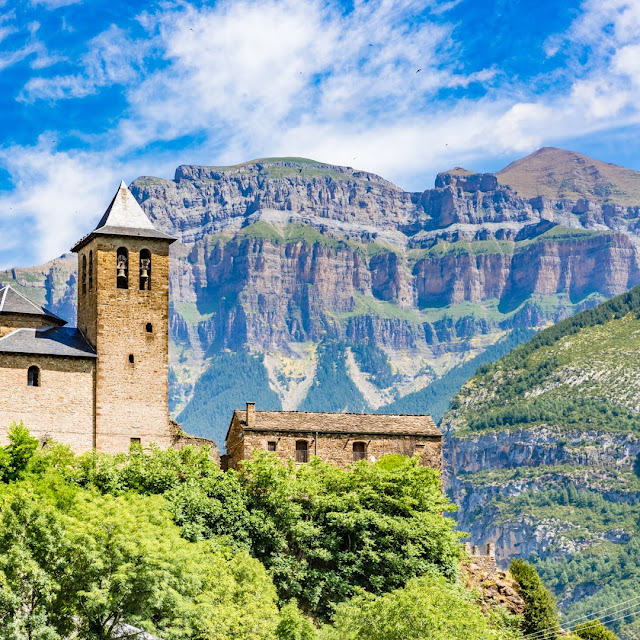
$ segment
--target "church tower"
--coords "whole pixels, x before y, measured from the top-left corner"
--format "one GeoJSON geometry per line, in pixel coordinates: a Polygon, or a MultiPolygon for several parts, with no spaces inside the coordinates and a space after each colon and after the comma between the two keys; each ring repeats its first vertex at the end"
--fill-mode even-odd
{"type": "Polygon", "coordinates": [[[123,181],[114,198],[94,231],[78,242],[72,250],[78,255],[78,328],[96,351],[94,447],[106,452],[126,451],[131,443],[140,442],[144,447],[154,442],[164,449],[171,444],[168,405],[168,356],[169,246],[175,239],[156,229],[123,181]]]}

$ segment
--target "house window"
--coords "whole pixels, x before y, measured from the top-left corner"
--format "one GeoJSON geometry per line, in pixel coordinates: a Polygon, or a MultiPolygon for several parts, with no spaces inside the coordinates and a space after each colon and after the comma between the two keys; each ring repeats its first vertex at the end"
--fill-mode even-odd
{"type": "Polygon", "coordinates": [[[364,459],[366,456],[366,444],[363,442],[354,442],[352,447],[353,451],[353,460],[358,461],[364,459]]]}
{"type": "Polygon", "coordinates": [[[83,295],[86,294],[87,288],[87,259],[86,255],[82,255],[82,272],[81,276],[82,292],[83,295]]]}
{"type": "Polygon", "coordinates": [[[117,288],[122,289],[128,289],[128,252],[126,248],[122,247],[117,250],[117,288]]]}
{"type": "Polygon", "coordinates": [[[146,332],[149,333],[153,333],[153,328],[152,323],[147,323],[146,326],[146,332]]]}
{"type": "Polygon", "coordinates": [[[89,256],[88,277],[89,287],[89,291],[93,291],[93,253],[94,252],[90,251],[89,256]]]}
{"type": "Polygon", "coordinates": [[[130,440],[130,444],[133,445],[140,445],[141,443],[141,438],[137,437],[131,437],[130,440]]]}
{"type": "Polygon", "coordinates": [[[295,450],[296,458],[296,462],[301,463],[307,463],[309,456],[308,446],[308,442],[304,440],[297,440],[296,443],[296,452],[295,450]]]}
{"type": "Polygon", "coordinates": [[[28,386],[35,387],[40,387],[40,369],[36,366],[31,366],[28,370],[28,386]]]}
{"type": "Polygon", "coordinates": [[[276,441],[269,441],[267,444],[267,450],[271,452],[275,452],[276,450],[277,445],[276,441]]]}
{"type": "Polygon", "coordinates": [[[150,251],[146,249],[142,249],[140,253],[140,269],[139,286],[140,290],[151,290],[151,255],[150,251]]]}

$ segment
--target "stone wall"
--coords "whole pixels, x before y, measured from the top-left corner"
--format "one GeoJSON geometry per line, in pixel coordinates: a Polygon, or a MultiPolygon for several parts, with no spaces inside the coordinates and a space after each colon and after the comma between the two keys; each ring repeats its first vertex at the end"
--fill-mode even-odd
{"type": "Polygon", "coordinates": [[[165,449],[172,445],[173,435],[169,421],[168,400],[168,323],[169,289],[169,243],[165,241],[130,237],[106,237],[98,236],[78,252],[79,260],[93,252],[93,288],[83,294],[81,282],[78,293],[78,326],[99,355],[96,378],[96,447],[103,452],[127,451],[132,438],[139,439],[144,447],[154,442],[165,449]],[[117,289],[116,255],[119,247],[128,249],[129,289],[117,289]],[[150,290],[139,290],[139,259],[141,249],[149,249],[152,258],[150,290]],[[147,332],[146,327],[149,322],[153,331],[147,332]]]}
{"type": "Polygon", "coordinates": [[[279,432],[255,432],[242,430],[239,425],[233,424],[227,442],[228,468],[237,468],[239,461],[250,458],[254,451],[269,451],[268,442],[275,442],[275,453],[283,460],[296,459],[296,441],[301,440],[308,442],[308,456],[316,456],[343,469],[354,462],[353,443],[358,442],[365,442],[366,460],[375,461],[386,455],[395,454],[412,456],[420,452],[422,464],[440,470],[442,445],[438,437],[342,434],[279,432]]]}
{"type": "Polygon", "coordinates": [[[490,573],[495,573],[498,571],[495,557],[495,546],[493,543],[489,543],[481,545],[474,545],[469,542],[465,542],[465,550],[469,557],[469,562],[473,565],[477,566],[480,570],[486,571],[490,573]]]}
{"type": "Polygon", "coordinates": [[[69,445],[77,452],[89,451],[94,445],[94,359],[4,354],[0,354],[0,441],[5,445],[7,441],[7,428],[12,421],[22,421],[34,436],[42,440],[52,439],[69,445]],[[34,365],[40,367],[40,387],[27,386],[27,369],[34,365]]]}

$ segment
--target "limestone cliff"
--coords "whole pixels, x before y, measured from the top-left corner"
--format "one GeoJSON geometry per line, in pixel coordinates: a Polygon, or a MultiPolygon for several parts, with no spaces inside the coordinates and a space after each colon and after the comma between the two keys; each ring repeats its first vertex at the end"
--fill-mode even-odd
{"type": "MultiPolygon", "coordinates": [[[[180,166],[171,180],[143,176],[132,183],[133,193],[157,225],[181,240],[173,247],[171,327],[172,407],[177,415],[192,401],[199,406],[216,390],[197,383],[216,354],[247,349],[256,356],[280,404],[294,409],[317,384],[322,365],[317,345],[329,342],[340,343],[343,355],[354,345],[367,345],[369,352],[356,352],[346,369],[324,378],[325,397],[343,373],[361,397],[356,406],[377,407],[418,390],[457,365],[481,354],[514,329],[541,327],[640,283],[639,209],[600,201],[522,196],[495,176],[456,169],[438,175],[435,188],[412,194],[371,173],[297,158],[260,160],[231,167],[180,166]]],[[[67,318],[73,318],[74,261],[65,256],[38,268],[18,269],[0,274],[0,281],[10,281],[35,292],[36,298],[67,318]]],[[[205,419],[203,407],[190,412],[201,416],[198,423],[187,425],[191,432],[220,436],[228,419],[228,410],[205,419]]],[[[238,397],[252,391],[252,380],[246,376],[235,386],[238,397]]],[[[415,411],[430,411],[416,403],[415,411]]]]}

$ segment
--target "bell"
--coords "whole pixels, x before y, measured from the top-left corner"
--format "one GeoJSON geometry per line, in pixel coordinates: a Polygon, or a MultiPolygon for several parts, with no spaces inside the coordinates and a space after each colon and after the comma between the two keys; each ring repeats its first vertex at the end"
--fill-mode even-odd
{"type": "Polygon", "coordinates": [[[139,276],[143,279],[147,279],[148,277],[148,270],[145,268],[144,267],[141,271],[141,276],[139,276]]]}
{"type": "Polygon", "coordinates": [[[117,277],[120,278],[126,278],[126,273],[124,268],[119,268],[118,270],[117,277]]]}

